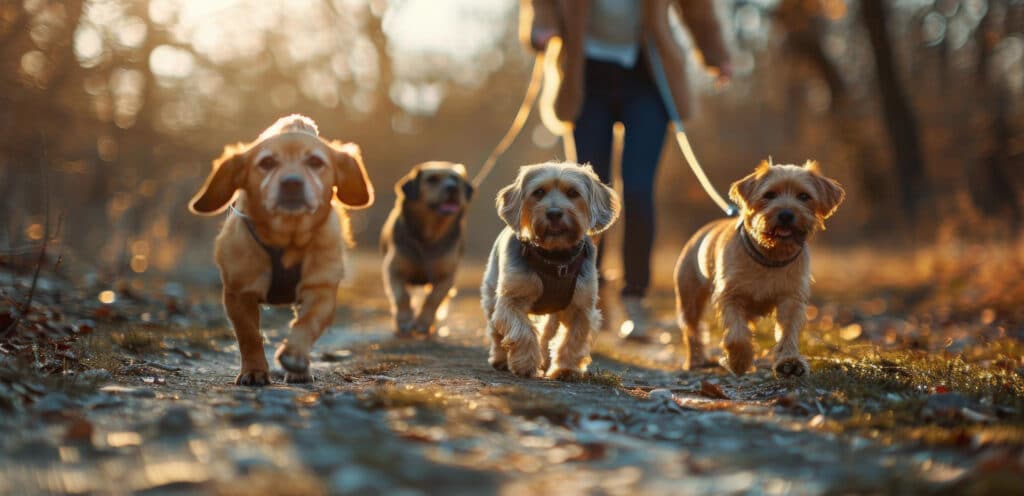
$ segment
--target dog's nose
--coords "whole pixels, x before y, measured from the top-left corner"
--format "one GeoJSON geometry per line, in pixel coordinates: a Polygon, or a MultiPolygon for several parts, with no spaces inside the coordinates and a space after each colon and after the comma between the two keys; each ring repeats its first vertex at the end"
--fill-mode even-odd
{"type": "Polygon", "coordinates": [[[444,187],[444,191],[447,193],[452,194],[456,193],[458,190],[458,185],[454,183],[449,183],[444,187]]]}
{"type": "Polygon", "coordinates": [[[301,176],[295,175],[288,175],[281,179],[280,186],[281,194],[284,196],[299,196],[303,194],[304,182],[301,176]]]}
{"type": "Polygon", "coordinates": [[[563,210],[556,208],[551,208],[546,211],[546,217],[551,221],[558,221],[562,219],[563,215],[563,210]]]}
{"type": "Polygon", "coordinates": [[[786,225],[791,224],[795,220],[795,216],[793,212],[787,209],[780,211],[778,215],[778,219],[780,223],[786,225]]]}

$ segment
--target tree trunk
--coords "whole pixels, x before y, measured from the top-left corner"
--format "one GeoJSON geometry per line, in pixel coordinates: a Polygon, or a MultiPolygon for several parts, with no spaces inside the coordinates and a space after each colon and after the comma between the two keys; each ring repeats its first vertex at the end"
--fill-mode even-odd
{"type": "Polygon", "coordinates": [[[887,19],[888,13],[882,0],[862,0],[861,4],[863,21],[868,33],[875,61],[876,78],[881,101],[885,124],[895,163],[895,175],[904,213],[905,219],[910,222],[916,221],[921,202],[928,196],[928,181],[925,175],[918,126],[914,111],[905,93],[896,70],[892,44],[887,29],[887,19]]]}

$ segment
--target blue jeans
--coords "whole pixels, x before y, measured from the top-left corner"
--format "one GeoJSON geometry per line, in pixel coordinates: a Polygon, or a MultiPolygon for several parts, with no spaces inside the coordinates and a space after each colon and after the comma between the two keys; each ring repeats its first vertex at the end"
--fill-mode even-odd
{"type": "MultiPolygon", "coordinates": [[[[643,60],[639,59],[633,69],[626,69],[617,64],[587,59],[585,71],[585,93],[581,112],[575,123],[574,134],[578,160],[582,163],[590,163],[603,182],[611,184],[612,128],[615,122],[622,122],[625,128],[621,175],[623,183],[623,217],[620,221],[625,223],[625,238],[623,253],[625,286],[622,291],[623,296],[644,296],[650,283],[650,262],[655,227],[654,182],[669,120],[664,104],[643,60]]],[[[604,251],[603,247],[598,254],[599,265],[604,251]]]]}

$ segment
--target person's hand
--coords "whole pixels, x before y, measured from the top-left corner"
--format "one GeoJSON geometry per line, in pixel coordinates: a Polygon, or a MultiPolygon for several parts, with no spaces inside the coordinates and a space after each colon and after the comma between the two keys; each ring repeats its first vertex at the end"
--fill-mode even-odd
{"type": "Polygon", "coordinates": [[[550,40],[558,34],[555,31],[551,29],[538,28],[533,30],[531,34],[531,42],[534,48],[540,51],[546,50],[547,45],[550,40]]]}
{"type": "Polygon", "coordinates": [[[717,68],[717,74],[715,83],[717,88],[721,88],[728,84],[731,80],[733,75],[733,71],[732,66],[730,62],[722,62],[717,68]]]}

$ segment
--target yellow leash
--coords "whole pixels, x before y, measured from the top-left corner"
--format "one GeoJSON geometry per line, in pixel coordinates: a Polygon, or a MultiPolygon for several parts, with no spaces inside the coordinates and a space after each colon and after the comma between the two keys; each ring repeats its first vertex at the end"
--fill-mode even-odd
{"type": "MultiPolygon", "coordinates": [[[[555,37],[548,41],[546,51],[537,54],[531,73],[529,85],[510,127],[483,164],[480,170],[472,180],[473,187],[477,189],[493,170],[499,157],[506,152],[521,132],[525,125],[541,91],[544,75],[550,71],[557,71],[557,60],[561,50],[562,42],[560,38],[555,37]]],[[[576,151],[571,124],[561,123],[554,128],[563,128],[561,136],[566,160],[576,162],[576,151]]],[[[541,115],[546,123],[551,116],[541,115]]],[[[553,77],[547,81],[556,81],[553,77]]],[[[555,92],[547,92],[553,95],[555,92]]]]}

